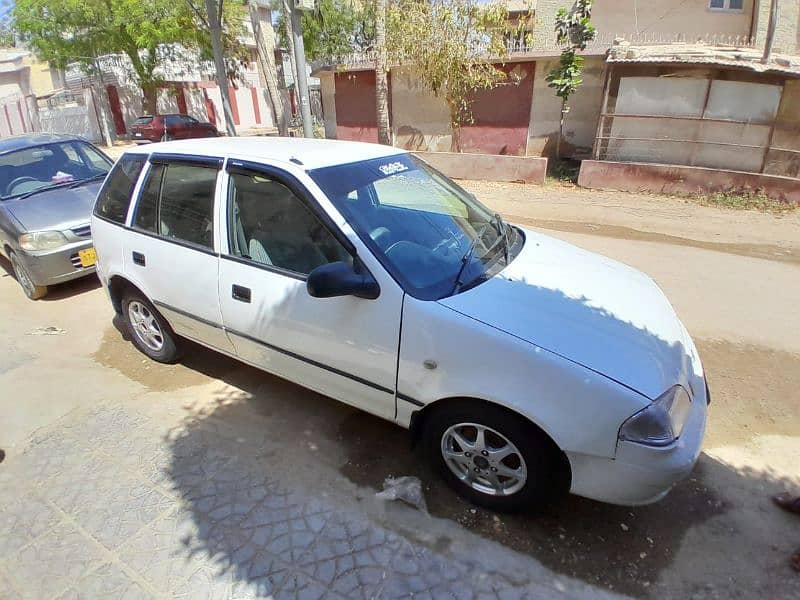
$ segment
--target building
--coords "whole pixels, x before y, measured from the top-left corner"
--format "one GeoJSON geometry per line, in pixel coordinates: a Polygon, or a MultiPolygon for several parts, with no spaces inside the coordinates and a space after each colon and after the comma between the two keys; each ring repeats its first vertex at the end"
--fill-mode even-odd
{"type": "MultiPolygon", "coordinates": [[[[600,0],[593,6],[592,21],[599,34],[585,51],[584,83],[570,101],[570,110],[566,119],[562,153],[577,158],[590,158],[593,154],[609,66],[606,58],[616,39],[626,40],[630,47],[661,47],[680,52],[695,45],[754,53],[764,46],[770,0],[600,0]]],[[[509,0],[510,19],[526,18],[530,25],[530,42],[510,39],[503,69],[516,73],[517,86],[505,85],[476,95],[472,109],[474,122],[462,127],[462,149],[466,152],[536,156],[551,156],[559,127],[561,105],[544,78],[557,64],[560,49],[552,32],[558,8],[572,8],[572,0],[509,0]]],[[[377,124],[374,105],[374,64],[370,56],[348,56],[314,70],[321,80],[326,136],[338,138],[377,141],[377,124]]],[[[448,151],[452,147],[448,112],[443,100],[421,88],[410,67],[392,67],[390,73],[390,116],[395,145],[417,150],[448,151]]],[[[800,1],[782,2],[773,46],[776,53],[789,57],[800,54],[800,1]]],[[[782,75],[792,79],[791,71],[782,75]]]]}

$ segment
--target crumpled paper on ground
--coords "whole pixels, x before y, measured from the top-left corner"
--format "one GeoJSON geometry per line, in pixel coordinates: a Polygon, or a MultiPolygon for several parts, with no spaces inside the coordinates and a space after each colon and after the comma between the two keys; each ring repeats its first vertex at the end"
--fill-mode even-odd
{"type": "Polygon", "coordinates": [[[427,513],[427,508],[420,479],[413,476],[404,476],[396,478],[390,476],[385,479],[383,491],[376,493],[376,497],[382,500],[390,501],[399,500],[422,511],[427,513]]]}

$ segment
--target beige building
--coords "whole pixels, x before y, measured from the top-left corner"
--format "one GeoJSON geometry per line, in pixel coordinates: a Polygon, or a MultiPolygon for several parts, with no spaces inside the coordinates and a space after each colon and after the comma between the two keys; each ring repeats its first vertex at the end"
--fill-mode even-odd
{"type": "MultiPolygon", "coordinates": [[[[591,155],[596,136],[608,66],[605,56],[620,38],[632,47],[645,46],[674,47],[678,54],[692,47],[733,49],[740,48],[751,54],[763,48],[769,13],[769,0],[596,0],[591,19],[597,30],[597,37],[585,51],[584,84],[570,100],[562,147],[567,155],[585,159],[591,155]]],[[[560,101],[546,82],[547,75],[556,66],[561,49],[555,41],[554,26],[557,9],[573,7],[574,0],[506,0],[513,21],[523,19],[529,24],[530,34],[524,42],[519,38],[509,40],[509,55],[504,61],[508,70],[517,70],[519,90],[496,89],[489,93],[493,100],[481,95],[473,110],[476,122],[462,129],[473,140],[463,151],[535,156],[552,154],[559,125],[560,101]],[[527,103],[521,111],[518,103],[527,103]]],[[[316,70],[321,82],[326,135],[346,139],[377,140],[376,118],[370,103],[360,101],[374,93],[374,71],[370,57],[350,57],[347,61],[316,70]]],[[[392,68],[390,76],[391,122],[396,145],[422,150],[449,150],[451,146],[448,112],[443,101],[422,88],[408,67],[392,68]]],[[[777,54],[800,55],[800,0],[781,0],[773,48],[777,54]]],[[[783,55],[781,61],[794,60],[783,55]]]]}

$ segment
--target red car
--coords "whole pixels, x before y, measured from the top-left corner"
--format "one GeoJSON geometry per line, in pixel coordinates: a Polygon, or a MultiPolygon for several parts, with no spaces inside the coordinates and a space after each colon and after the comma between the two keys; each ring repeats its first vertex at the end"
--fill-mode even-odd
{"type": "Polygon", "coordinates": [[[201,122],[191,116],[183,114],[166,114],[168,115],[144,116],[138,117],[131,127],[131,140],[137,142],[156,142],[177,139],[215,137],[219,135],[215,126],[207,122],[201,122]]]}

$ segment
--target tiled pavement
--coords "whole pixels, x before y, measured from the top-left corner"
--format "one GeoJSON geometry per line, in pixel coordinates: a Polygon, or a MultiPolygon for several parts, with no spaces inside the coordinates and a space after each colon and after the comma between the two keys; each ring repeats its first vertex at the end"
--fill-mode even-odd
{"type": "Polygon", "coordinates": [[[10,598],[321,598],[496,598],[551,597],[566,589],[559,581],[512,583],[520,578],[483,570],[466,557],[439,554],[372,522],[368,517],[288,487],[264,471],[268,440],[248,440],[246,454],[226,424],[207,421],[184,424],[165,437],[151,419],[108,406],[68,415],[29,445],[27,451],[0,465],[0,598],[10,598]]]}

